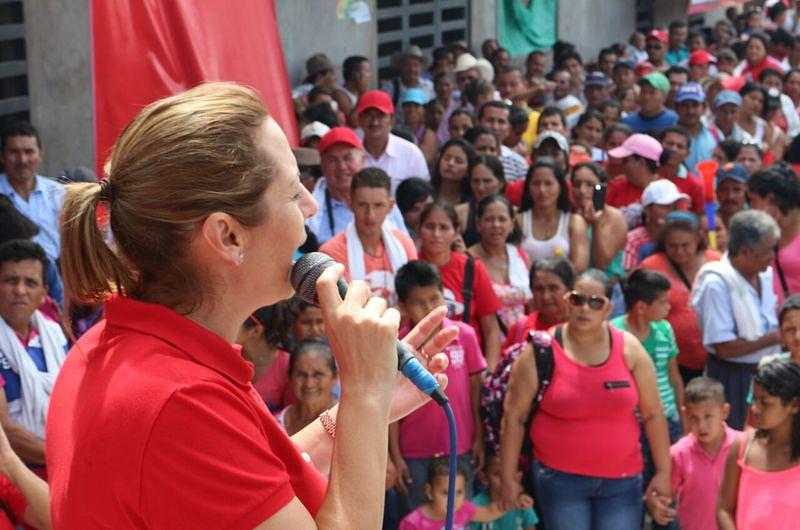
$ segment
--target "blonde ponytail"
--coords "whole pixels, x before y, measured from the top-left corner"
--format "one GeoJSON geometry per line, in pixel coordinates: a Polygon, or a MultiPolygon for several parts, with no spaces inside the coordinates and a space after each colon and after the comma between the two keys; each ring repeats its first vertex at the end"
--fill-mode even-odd
{"type": "Polygon", "coordinates": [[[68,191],[63,205],[61,235],[62,243],[61,266],[65,291],[71,296],[84,303],[102,302],[110,295],[118,292],[133,295],[138,291],[137,284],[132,272],[107,244],[103,233],[98,225],[97,217],[101,194],[101,186],[91,183],[67,185],[68,191]]]}

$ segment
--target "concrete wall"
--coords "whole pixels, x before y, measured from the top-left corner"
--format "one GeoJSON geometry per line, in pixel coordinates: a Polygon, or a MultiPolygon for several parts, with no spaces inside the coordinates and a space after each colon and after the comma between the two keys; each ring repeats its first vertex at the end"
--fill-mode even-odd
{"type": "Polygon", "coordinates": [[[497,11],[496,0],[471,0],[470,5],[470,44],[477,57],[480,57],[480,47],[484,40],[497,37],[497,11]]]}
{"type": "Polygon", "coordinates": [[[686,16],[688,4],[688,0],[654,0],[654,26],[666,29],[673,20],[686,20],[686,16]]]}
{"type": "Polygon", "coordinates": [[[81,165],[94,168],[93,104],[91,74],[91,56],[89,0],[70,0],[67,10],[61,3],[50,0],[24,0],[31,120],[40,132],[45,149],[45,158],[40,173],[55,177],[61,170],[81,165]]]}
{"type": "MultiPolygon", "coordinates": [[[[336,2],[332,0],[276,0],[277,16],[290,84],[295,86],[301,83],[306,74],[305,61],[315,53],[325,52],[339,69],[346,56],[355,55],[363,55],[370,59],[373,69],[373,79],[377,79],[376,69],[377,43],[376,0],[367,0],[373,17],[369,23],[356,24],[349,20],[338,20],[336,16],[336,2]]],[[[337,76],[341,82],[341,70],[337,69],[337,76]]]]}
{"type": "MultiPolygon", "coordinates": [[[[631,33],[635,28],[636,0],[561,0],[558,6],[558,18],[557,38],[575,43],[585,62],[596,60],[599,50],[615,42],[626,42],[631,33]]],[[[672,0],[656,0],[666,2],[672,0]]]]}

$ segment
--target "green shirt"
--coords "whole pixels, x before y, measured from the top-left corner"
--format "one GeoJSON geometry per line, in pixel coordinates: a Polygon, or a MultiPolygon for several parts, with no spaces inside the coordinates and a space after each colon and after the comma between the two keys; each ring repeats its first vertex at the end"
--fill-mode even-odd
{"type": "MultiPolygon", "coordinates": [[[[499,518],[491,522],[485,523],[470,523],[469,529],[474,530],[524,530],[539,523],[539,519],[535,511],[532,509],[519,509],[508,512],[499,518]]],[[[472,498],[472,502],[479,506],[488,506],[491,502],[488,492],[483,492],[472,498]]]]}
{"type": "MultiPolygon", "coordinates": [[[[675,397],[675,393],[669,380],[669,362],[678,355],[678,350],[673,329],[667,320],[650,322],[650,334],[642,344],[654,363],[657,377],[658,388],[666,417],[670,418],[676,416],[678,412],[675,397]]],[[[629,331],[625,320],[628,315],[620,315],[609,322],[619,329],[629,331]]]]}

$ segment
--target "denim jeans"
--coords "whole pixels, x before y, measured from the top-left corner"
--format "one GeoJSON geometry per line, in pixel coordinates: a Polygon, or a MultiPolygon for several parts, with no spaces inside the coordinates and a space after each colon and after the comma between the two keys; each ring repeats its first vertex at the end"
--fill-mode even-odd
{"type": "MultiPolygon", "coordinates": [[[[400,519],[415,509],[426,500],[424,488],[428,473],[428,467],[433,458],[405,458],[412,480],[411,484],[406,484],[408,491],[408,495],[397,492],[397,503],[400,519]]],[[[471,452],[468,451],[458,456],[459,463],[466,466],[467,469],[472,469],[471,462],[471,452]]],[[[469,499],[472,495],[472,474],[470,470],[470,475],[466,477],[466,498],[469,499]]]]}
{"type": "Polygon", "coordinates": [[[536,485],[538,510],[544,521],[547,530],[639,530],[642,526],[642,478],[641,474],[626,478],[611,479],[579,475],[555,470],[535,461],[533,467],[534,480],[536,485]]]}

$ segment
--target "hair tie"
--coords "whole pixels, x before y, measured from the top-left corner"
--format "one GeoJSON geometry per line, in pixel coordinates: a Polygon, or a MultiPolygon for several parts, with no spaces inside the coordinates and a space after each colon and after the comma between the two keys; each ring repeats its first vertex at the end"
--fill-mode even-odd
{"type": "Polygon", "coordinates": [[[690,212],[686,211],[679,211],[681,210],[668,213],[664,220],[667,222],[681,220],[690,222],[693,228],[696,229],[699,227],[699,221],[696,215],[690,212]]]}
{"type": "Polygon", "coordinates": [[[106,202],[111,202],[113,198],[113,194],[110,180],[104,177],[97,182],[100,186],[100,200],[106,202]]]}

